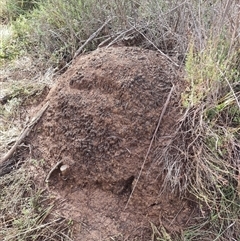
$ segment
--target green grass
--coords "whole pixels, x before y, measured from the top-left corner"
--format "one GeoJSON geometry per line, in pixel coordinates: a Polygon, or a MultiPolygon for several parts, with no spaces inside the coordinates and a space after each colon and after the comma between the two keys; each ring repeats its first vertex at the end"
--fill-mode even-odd
{"type": "Polygon", "coordinates": [[[185,67],[187,87],[186,91],[182,93],[182,105],[184,111],[184,115],[178,124],[177,129],[170,145],[166,147],[165,154],[158,159],[167,173],[166,175],[164,188],[169,187],[177,192],[189,195],[189,192],[199,204],[199,208],[204,214],[200,220],[200,224],[185,231],[182,240],[229,240],[230,237],[236,240],[240,239],[240,224],[239,217],[240,213],[239,194],[239,151],[240,141],[239,137],[240,125],[239,119],[240,113],[239,97],[240,95],[239,86],[240,75],[237,62],[235,62],[238,51],[228,48],[234,45],[238,47],[229,37],[212,33],[204,48],[196,52],[196,48],[192,41],[189,44],[189,48],[185,67]]]}

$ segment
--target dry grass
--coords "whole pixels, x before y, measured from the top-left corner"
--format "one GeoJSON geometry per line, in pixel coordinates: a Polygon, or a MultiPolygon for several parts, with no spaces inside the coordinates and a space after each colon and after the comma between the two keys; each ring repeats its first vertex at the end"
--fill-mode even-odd
{"type": "Polygon", "coordinates": [[[185,231],[183,239],[192,240],[229,240],[230,236],[234,240],[238,240],[240,224],[239,219],[240,210],[239,199],[239,164],[240,156],[239,152],[240,142],[239,134],[240,126],[240,108],[239,101],[240,97],[239,80],[240,76],[239,69],[239,40],[238,35],[240,31],[239,24],[239,16],[236,12],[237,4],[221,3],[216,1],[207,12],[213,15],[208,22],[209,28],[204,27],[198,28],[204,34],[204,38],[196,34],[189,43],[185,68],[186,74],[187,89],[182,95],[182,105],[183,114],[177,125],[173,137],[163,153],[156,153],[155,161],[161,166],[165,177],[163,189],[170,189],[182,195],[190,196],[197,203],[202,214],[199,216],[200,224],[185,231]],[[218,9],[218,15],[212,14],[218,9]]]}
{"type": "MultiPolygon", "coordinates": [[[[63,240],[71,241],[71,224],[71,220],[67,220],[59,215],[54,214],[54,198],[49,196],[48,192],[35,183],[33,179],[34,173],[29,172],[29,167],[36,165],[33,160],[22,160],[18,163],[16,159],[10,166],[8,163],[0,165],[0,240],[6,241],[19,240],[40,240],[50,240],[54,241],[63,240]]],[[[17,59],[11,63],[7,63],[1,68],[0,117],[0,151],[2,156],[16,140],[25,124],[29,122],[28,106],[32,105],[36,105],[41,97],[47,86],[51,85],[54,71],[50,69],[43,74],[39,71],[38,73],[30,58],[26,58],[17,59]]]]}
{"type": "Polygon", "coordinates": [[[52,210],[54,206],[54,201],[50,199],[45,191],[38,188],[35,184],[27,170],[27,165],[30,163],[26,162],[19,170],[0,178],[0,186],[1,190],[0,201],[0,237],[2,241],[19,240],[42,240],[50,240],[54,241],[61,240],[72,240],[70,231],[71,223],[64,218],[55,216],[52,210]]]}

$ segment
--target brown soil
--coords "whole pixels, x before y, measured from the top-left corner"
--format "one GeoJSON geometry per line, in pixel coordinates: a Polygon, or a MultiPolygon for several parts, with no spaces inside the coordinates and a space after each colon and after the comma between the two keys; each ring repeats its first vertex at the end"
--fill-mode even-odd
{"type": "MultiPolygon", "coordinates": [[[[46,99],[50,106],[28,140],[32,145],[32,154],[34,159],[39,160],[44,159],[45,163],[42,170],[46,176],[55,164],[62,161],[50,177],[48,186],[51,193],[58,197],[57,212],[68,219],[73,220],[75,225],[74,240],[84,241],[99,240],[151,240],[151,222],[158,227],[163,225],[168,232],[179,232],[191,223],[191,218],[194,214],[194,207],[186,200],[182,200],[170,191],[161,193],[162,178],[159,174],[160,170],[156,164],[152,169],[154,150],[162,148],[167,144],[165,140],[173,131],[173,127],[179,115],[176,106],[179,101],[179,96],[175,93],[172,97],[158,132],[150,154],[144,166],[141,176],[137,179],[165,102],[173,83],[178,86],[182,81],[178,72],[169,62],[157,52],[129,47],[99,49],[89,54],[79,57],[68,71],[59,78],[56,85],[50,92],[46,99]],[[62,164],[70,165],[70,171],[63,176],[59,169],[62,164]],[[133,193],[131,188],[138,182],[133,193]]],[[[40,180],[44,184],[44,177],[40,180]]]]}

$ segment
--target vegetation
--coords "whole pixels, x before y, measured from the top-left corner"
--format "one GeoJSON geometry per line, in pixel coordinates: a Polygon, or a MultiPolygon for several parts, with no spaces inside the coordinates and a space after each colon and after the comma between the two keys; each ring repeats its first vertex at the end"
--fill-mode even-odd
{"type": "Polygon", "coordinates": [[[6,177],[0,179],[0,189],[1,187],[0,200],[1,205],[0,208],[0,238],[5,241],[16,240],[65,240],[66,238],[71,236],[70,230],[71,222],[61,217],[57,217],[53,213],[54,202],[45,194],[44,190],[40,190],[26,171],[27,166],[31,163],[27,162],[24,167],[9,175],[4,176],[6,177]]]}
{"type": "MultiPolygon", "coordinates": [[[[0,31],[7,27],[5,34],[0,35],[0,65],[9,67],[24,56],[28,56],[34,64],[38,66],[39,70],[52,68],[55,72],[62,69],[74,56],[77,50],[90,38],[83,51],[91,51],[104,41],[106,45],[127,39],[135,39],[131,44],[159,51],[166,55],[175,65],[184,69],[187,88],[182,94],[182,102],[180,107],[183,112],[183,116],[176,127],[175,135],[163,154],[157,154],[157,161],[161,164],[166,175],[163,188],[170,187],[176,192],[183,196],[190,193],[199,206],[202,214],[198,221],[198,225],[191,227],[180,235],[179,240],[229,240],[230,236],[234,240],[240,240],[240,207],[239,203],[240,193],[240,176],[239,172],[240,164],[240,60],[240,24],[239,5],[238,1],[222,1],[218,0],[200,1],[183,1],[141,0],[137,1],[121,0],[108,1],[104,0],[61,0],[35,1],[29,0],[23,1],[5,0],[0,3],[0,9],[1,20],[4,25],[0,31]],[[92,34],[97,32],[103,25],[104,27],[95,37],[91,39],[92,34]]],[[[42,200],[47,197],[39,190],[34,190],[31,178],[16,173],[12,173],[1,178],[0,187],[8,187],[8,192],[3,188],[0,195],[1,226],[0,237],[9,232],[9,237],[18,237],[15,235],[27,235],[15,240],[38,240],[35,235],[39,235],[48,224],[43,224],[50,211],[41,209],[42,200]],[[10,203],[10,208],[22,204],[22,208],[13,210],[6,208],[6,201],[10,191],[15,198],[15,203],[10,203]],[[32,210],[36,210],[27,224],[25,218],[32,210]],[[29,184],[24,191],[21,186],[22,181],[29,184]],[[30,197],[36,198],[38,204],[34,204],[30,197]],[[19,215],[17,219],[13,218],[19,215]]],[[[11,106],[18,108],[23,104],[21,100],[32,93],[31,87],[24,93],[16,86],[7,90],[12,96],[11,100],[0,109],[2,127],[0,143],[1,149],[19,132],[13,125],[6,126],[7,120],[16,120],[16,116],[11,115],[11,106]]],[[[177,240],[163,229],[159,230],[152,224],[154,236],[157,240],[177,240]]],[[[51,221],[51,231],[56,227],[51,221]]]]}

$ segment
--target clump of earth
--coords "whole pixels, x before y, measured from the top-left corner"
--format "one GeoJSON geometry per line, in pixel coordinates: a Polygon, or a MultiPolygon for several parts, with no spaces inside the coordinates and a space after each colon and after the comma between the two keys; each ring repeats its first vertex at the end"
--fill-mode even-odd
{"type": "Polygon", "coordinates": [[[196,210],[190,202],[179,197],[170,190],[162,191],[163,176],[159,166],[154,161],[155,152],[164,148],[180,113],[176,108],[179,98],[177,91],[172,95],[148,156],[145,158],[162,111],[172,86],[181,86],[182,80],[175,66],[158,52],[132,47],[101,48],[91,53],[79,57],[72,65],[57,81],[45,100],[50,105],[28,139],[32,146],[32,158],[39,161],[43,159],[42,171],[45,177],[38,176],[38,180],[48,186],[49,192],[53,193],[58,199],[56,210],[60,215],[73,221],[75,240],[87,241],[96,240],[150,240],[153,232],[151,224],[155,225],[160,231],[162,226],[168,232],[180,232],[191,223],[191,218],[196,210]],[[62,165],[66,165],[68,171],[63,175],[60,170],[62,165]],[[54,166],[56,166],[49,177],[48,183],[44,183],[47,175],[54,166]]]}

